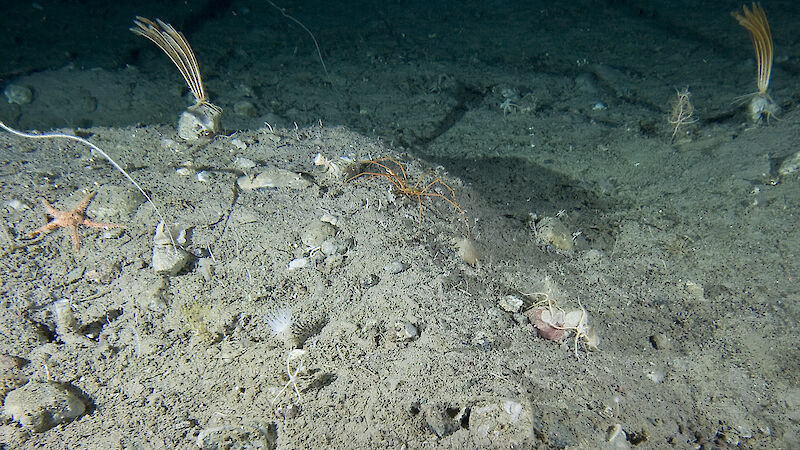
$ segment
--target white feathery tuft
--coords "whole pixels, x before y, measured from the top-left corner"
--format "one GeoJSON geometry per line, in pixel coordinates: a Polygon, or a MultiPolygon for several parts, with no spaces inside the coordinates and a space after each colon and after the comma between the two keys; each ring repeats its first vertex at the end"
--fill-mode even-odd
{"type": "Polygon", "coordinates": [[[292,310],[286,306],[282,306],[271,309],[265,316],[265,320],[272,334],[285,340],[290,339],[292,336],[293,319],[292,310]]]}

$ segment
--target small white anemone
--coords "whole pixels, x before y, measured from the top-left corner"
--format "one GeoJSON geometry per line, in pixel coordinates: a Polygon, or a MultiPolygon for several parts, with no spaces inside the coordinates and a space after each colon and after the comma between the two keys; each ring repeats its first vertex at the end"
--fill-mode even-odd
{"type": "Polygon", "coordinates": [[[285,342],[289,343],[294,340],[293,331],[293,316],[291,308],[287,306],[278,306],[268,312],[265,317],[265,321],[270,330],[271,334],[284,340],[285,342]]]}

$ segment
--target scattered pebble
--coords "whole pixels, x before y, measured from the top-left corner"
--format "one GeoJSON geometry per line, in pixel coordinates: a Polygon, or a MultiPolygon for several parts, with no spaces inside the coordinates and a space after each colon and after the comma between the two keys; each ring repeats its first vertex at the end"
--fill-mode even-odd
{"type": "Polygon", "coordinates": [[[4,94],[6,97],[8,103],[11,104],[25,105],[31,103],[33,95],[33,93],[31,89],[25,86],[14,84],[9,84],[4,90],[4,94]]]}
{"type": "Polygon", "coordinates": [[[68,384],[49,381],[35,381],[13,390],[6,395],[4,402],[4,414],[10,416],[24,428],[34,432],[43,432],[55,426],[73,419],[85,413],[86,405],[77,393],[76,389],[68,384]]]}
{"type": "MultiPolygon", "coordinates": [[[[238,149],[239,150],[244,150],[247,148],[247,144],[243,141],[242,140],[237,138],[233,138],[230,142],[232,146],[238,149]]],[[[254,163],[253,168],[255,165],[254,163]]],[[[245,159],[247,158],[242,158],[245,159]]]]}
{"type": "Polygon", "coordinates": [[[207,182],[211,181],[212,176],[211,172],[209,172],[204,170],[199,172],[196,175],[197,180],[201,182],[207,182]]]}
{"type": "Polygon", "coordinates": [[[206,282],[210,281],[213,277],[214,271],[214,263],[212,258],[205,257],[198,259],[197,268],[198,271],[206,282]]]}
{"type": "Polygon", "coordinates": [[[333,215],[326,213],[320,218],[320,221],[328,223],[334,226],[334,227],[338,225],[337,224],[339,220],[339,218],[333,215]]]}
{"type": "Polygon", "coordinates": [[[655,349],[660,350],[668,349],[671,343],[669,337],[662,333],[661,333],[650,336],[649,340],[655,349]]]}
{"type": "Polygon", "coordinates": [[[402,272],[407,269],[406,265],[404,264],[400,261],[394,261],[384,267],[385,271],[391,274],[397,274],[402,272]]]}
{"type": "Polygon", "coordinates": [[[538,244],[551,246],[556,249],[562,251],[571,251],[574,245],[572,236],[563,223],[558,218],[552,217],[545,217],[536,223],[536,233],[535,237],[538,244]]]}
{"type": "Polygon", "coordinates": [[[186,228],[176,225],[170,227],[168,232],[163,222],[160,222],[156,229],[153,241],[152,266],[154,271],[158,274],[174,276],[190,262],[193,256],[188,252],[180,248],[173,246],[173,239],[177,245],[182,245],[186,243],[186,228]],[[169,238],[171,233],[172,239],[169,238]]]}
{"type": "Polygon", "coordinates": [[[326,255],[334,255],[341,254],[345,253],[346,249],[346,244],[338,240],[331,239],[327,239],[320,244],[320,250],[326,255]]]}
{"type": "Polygon", "coordinates": [[[245,190],[251,190],[261,188],[279,188],[284,187],[292,189],[301,189],[306,188],[312,185],[311,181],[302,176],[302,174],[285,169],[275,168],[267,168],[253,177],[247,175],[240,177],[237,181],[238,186],[245,190]]]}
{"type": "Polygon", "coordinates": [[[800,151],[798,151],[783,160],[780,165],[778,169],[778,173],[783,176],[791,174],[797,172],[800,168],[800,151]]]}
{"type": "Polygon", "coordinates": [[[440,405],[431,405],[426,407],[423,414],[428,427],[437,437],[441,438],[449,435],[456,431],[459,427],[458,417],[453,417],[447,413],[447,409],[440,405]]]}
{"type": "Polygon", "coordinates": [[[526,444],[518,439],[533,429],[533,418],[531,408],[525,403],[512,398],[490,399],[482,400],[470,407],[469,432],[475,441],[475,447],[486,448],[491,448],[493,443],[503,442],[510,448],[527,448],[526,444]]]}
{"type": "Polygon", "coordinates": [[[7,202],[7,206],[15,210],[30,209],[27,204],[17,199],[11,199],[7,202]]]}
{"type": "Polygon", "coordinates": [[[0,370],[17,369],[23,366],[26,362],[26,360],[22,358],[5,354],[0,354],[0,370]]]}
{"type": "Polygon", "coordinates": [[[327,222],[319,221],[314,221],[301,232],[300,237],[302,243],[309,247],[320,247],[327,240],[335,236],[337,231],[336,227],[327,222]]]}
{"type": "Polygon", "coordinates": [[[380,280],[380,279],[377,275],[373,274],[367,274],[361,281],[361,286],[364,288],[369,288],[374,286],[377,285],[380,280]]]}
{"type": "Polygon", "coordinates": [[[514,295],[507,295],[500,298],[498,302],[499,306],[505,311],[513,313],[518,313],[523,305],[523,300],[518,297],[514,295]]]}
{"type": "Polygon", "coordinates": [[[475,244],[470,238],[464,238],[456,241],[455,245],[458,254],[461,259],[465,262],[471,266],[475,267],[480,259],[481,257],[480,253],[475,244]]]}
{"type": "Polygon", "coordinates": [[[289,262],[288,267],[289,270],[294,270],[303,268],[307,266],[308,264],[308,259],[306,258],[296,258],[289,262]]]}
{"type": "Polygon", "coordinates": [[[242,170],[246,169],[250,169],[256,167],[256,163],[250,159],[242,157],[236,157],[233,162],[235,167],[242,170]]]}
{"type": "Polygon", "coordinates": [[[419,334],[417,327],[413,323],[406,321],[396,321],[395,324],[396,334],[398,339],[402,341],[411,341],[417,338],[419,334]]]}
{"type": "Polygon", "coordinates": [[[647,372],[646,377],[655,383],[660,383],[664,381],[666,375],[663,370],[662,370],[656,369],[658,370],[654,370],[647,372]]]}

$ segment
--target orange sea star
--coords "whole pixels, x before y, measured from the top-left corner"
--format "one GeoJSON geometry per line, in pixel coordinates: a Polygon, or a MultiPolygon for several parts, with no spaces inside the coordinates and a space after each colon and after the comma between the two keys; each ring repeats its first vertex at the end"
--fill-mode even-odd
{"type": "Polygon", "coordinates": [[[42,199],[42,203],[46,210],[46,214],[53,218],[49,222],[31,233],[32,236],[43,233],[48,233],[58,228],[69,228],[76,253],[80,250],[80,240],[77,227],[82,226],[107,229],[110,228],[122,227],[122,225],[106,223],[100,223],[92,221],[86,218],[85,211],[89,203],[97,192],[91,192],[84,198],[70,211],[57,211],[46,199],[42,199]]]}

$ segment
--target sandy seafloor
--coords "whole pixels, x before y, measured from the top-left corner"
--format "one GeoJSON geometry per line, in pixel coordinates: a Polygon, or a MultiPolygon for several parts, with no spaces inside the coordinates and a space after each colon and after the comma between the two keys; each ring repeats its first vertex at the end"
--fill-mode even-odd
{"type": "Polygon", "coordinates": [[[163,4],[21,2],[4,13],[2,84],[29,87],[34,97],[24,105],[0,101],[0,120],[21,129],[78,133],[108,152],[146,189],[167,219],[189,230],[184,248],[196,257],[174,277],[155,274],[151,260],[157,216],[127,180],[85,146],[69,141],[32,141],[0,133],[3,238],[0,262],[0,395],[27,386],[67,386],[87,409],[75,420],[35,433],[5,415],[0,426],[0,443],[13,448],[800,448],[799,247],[800,176],[777,174],[777,166],[800,149],[798,5],[788,1],[764,2],[776,46],[770,93],[783,111],[767,124],[752,124],[734,98],[755,91],[755,66],[748,34],[729,15],[740,3],[579,2],[374,2],[285,4],[286,11],[308,26],[319,41],[327,74],[307,33],[266,3],[251,1],[163,4]],[[195,49],[211,100],[224,109],[223,132],[205,144],[184,143],[176,135],[177,116],[190,102],[178,72],[154,46],[126,30],[135,15],[164,18],[183,31],[195,49]],[[582,306],[600,341],[595,349],[540,338],[524,311],[545,297],[568,309],[582,306]],[[423,196],[420,222],[417,200],[392,191],[386,178],[361,177],[346,183],[348,162],[385,157],[405,164],[409,185],[421,177],[442,180],[425,192],[446,195],[450,185],[466,218],[438,195],[423,196]],[[82,248],[76,253],[65,229],[32,239],[27,235],[45,223],[42,198],[67,211],[89,192],[98,192],[86,213],[92,219],[126,226],[115,230],[80,229],[82,248]],[[285,367],[292,343],[271,334],[265,318],[278,307],[289,307],[296,325],[303,369],[290,381],[285,367]],[[690,88],[698,120],[671,139],[668,112],[676,89],[690,88]],[[242,190],[236,180],[268,170],[292,171],[298,181],[285,187],[242,190]],[[480,253],[476,264],[458,250],[468,238],[480,253]],[[332,161],[341,171],[313,164],[317,153],[332,161]],[[65,304],[74,320],[57,319],[65,304]],[[289,269],[290,262],[302,258],[307,266],[289,269]],[[547,237],[543,224],[561,224],[547,237]],[[507,303],[522,300],[518,313],[507,303]]]}

